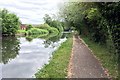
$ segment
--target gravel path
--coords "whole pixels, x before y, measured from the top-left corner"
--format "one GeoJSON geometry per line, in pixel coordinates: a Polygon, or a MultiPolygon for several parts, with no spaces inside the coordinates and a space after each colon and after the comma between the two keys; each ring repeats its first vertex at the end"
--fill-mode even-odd
{"type": "Polygon", "coordinates": [[[89,49],[82,41],[78,36],[74,36],[73,39],[73,46],[72,53],[69,66],[68,74],[68,78],[107,78],[107,76],[106,76],[102,67],[100,63],[95,57],[89,49]]]}

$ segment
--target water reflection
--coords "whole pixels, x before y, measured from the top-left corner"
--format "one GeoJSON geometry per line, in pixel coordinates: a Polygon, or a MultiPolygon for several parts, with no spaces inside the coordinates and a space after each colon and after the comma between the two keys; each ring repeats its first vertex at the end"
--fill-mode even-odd
{"type": "MultiPolygon", "coordinates": [[[[30,43],[33,39],[38,38],[45,39],[44,44],[46,45],[44,47],[46,48],[50,46],[50,44],[54,44],[52,43],[57,42],[61,39],[66,37],[67,38],[71,36],[71,34],[69,33],[63,33],[65,34],[61,33],[57,35],[55,34],[50,34],[46,36],[41,36],[43,35],[39,36],[41,35],[34,35],[26,36],[26,38],[30,43]]],[[[56,46],[51,46],[54,48],[56,46]]]]}
{"type": "MultiPolygon", "coordinates": [[[[48,37],[44,37],[45,39],[44,43],[46,48],[50,46],[51,43],[54,43],[59,41],[62,35],[63,34],[59,34],[56,36],[52,35],[54,36],[49,35],[48,37]]],[[[52,47],[54,48],[56,46],[53,45],[52,47]]]]}
{"type": "Polygon", "coordinates": [[[22,37],[3,37],[2,40],[3,40],[2,43],[2,63],[0,63],[1,66],[2,64],[2,77],[5,78],[30,78],[35,74],[38,69],[38,68],[42,68],[43,65],[47,63],[48,63],[50,56],[51,58],[52,52],[53,52],[58,48],[56,47],[60,46],[60,44],[66,40],[66,36],[62,36],[62,34],[60,34],[56,36],[54,35],[44,36],[44,37],[42,36],[41,38],[37,38],[32,36],[22,37]]]}
{"type": "Polygon", "coordinates": [[[10,60],[15,58],[19,53],[18,52],[20,48],[19,43],[20,43],[18,39],[15,37],[3,37],[2,40],[2,62],[5,64],[7,64],[10,60]]]}
{"type": "MultiPolygon", "coordinates": [[[[37,37],[38,38],[45,39],[44,44],[46,45],[44,47],[46,48],[50,46],[50,44],[54,44],[52,43],[59,41],[63,34],[61,33],[57,35],[55,34],[50,34],[46,36],[33,35],[27,36],[26,35],[26,39],[30,42],[37,37]]],[[[65,37],[66,36],[62,37],[65,38],[65,37]]],[[[53,48],[55,47],[53,46],[52,46],[53,48]]]]}

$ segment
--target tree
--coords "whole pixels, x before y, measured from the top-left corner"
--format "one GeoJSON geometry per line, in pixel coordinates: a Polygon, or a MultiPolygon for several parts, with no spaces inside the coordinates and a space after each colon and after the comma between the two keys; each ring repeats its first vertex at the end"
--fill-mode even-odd
{"type": "Polygon", "coordinates": [[[5,9],[3,9],[0,13],[2,14],[1,19],[2,17],[2,25],[1,23],[2,28],[2,32],[3,36],[5,34],[11,35],[15,35],[15,34],[17,31],[19,27],[20,23],[19,19],[15,14],[11,13],[9,13],[9,11],[5,9]]]}
{"type": "Polygon", "coordinates": [[[120,2],[106,3],[105,2],[101,3],[97,3],[93,2],[89,3],[85,2],[84,3],[78,2],[69,2],[65,4],[62,8],[61,10],[60,8],[60,14],[64,21],[67,26],[71,28],[71,27],[75,27],[78,32],[82,35],[86,35],[87,36],[92,40],[98,43],[103,44],[107,46],[111,45],[113,46],[111,50],[109,50],[113,52],[111,53],[120,53],[118,52],[119,50],[119,43],[118,45],[119,40],[119,38],[118,40],[120,29],[119,31],[120,22],[119,24],[120,15],[119,17],[120,11],[119,12],[120,8],[120,2]],[[116,48],[115,49],[115,50],[112,49],[116,48]],[[110,41],[112,42],[107,42],[110,41]]]}
{"type": "MultiPolygon", "coordinates": [[[[104,18],[104,20],[105,20],[107,25],[106,25],[108,29],[109,37],[109,38],[113,44],[113,45],[115,48],[116,53],[120,53],[120,46],[119,48],[120,44],[119,43],[120,41],[119,36],[120,38],[120,33],[119,35],[120,29],[120,22],[119,21],[120,17],[119,13],[120,15],[120,5],[119,7],[120,3],[120,2],[113,2],[111,3],[96,3],[98,7],[98,9],[101,13],[104,18]]],[[[120,54],[118,54],[119,56],[120,57],[120,54]]],[[[120,58],[119,59],[120,62],[120,58]]]]}
{"type": "Polygon", "coordinates": [[[45,14],[44,20],[46,24],[47,23],[49,25],[51,25],[52,19],[48,14],[45,14]]]}
{"type": "Polygon", "coordinates": [[[44,21],[45,19],[45,23],[46,23],[51,27],[57,28],[59,31],[60,32],[64,31],[63,30],[63,27],[61,22],[58,20],[53,19],[47,14],[45,14],[44,21]]]}
{"type": "Polygon", "coordinates": [[[27,26],[26,30],[29,30],[34,27],[30,24],[28,25],[27,26]]]}

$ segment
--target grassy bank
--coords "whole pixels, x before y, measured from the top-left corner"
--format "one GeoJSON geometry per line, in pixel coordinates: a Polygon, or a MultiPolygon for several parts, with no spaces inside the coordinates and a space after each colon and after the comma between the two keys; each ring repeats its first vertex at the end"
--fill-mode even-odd
{"type": "Polygon", "coordinates": [[[91,41],[86,37],[81,36],[82,38],[88,46],[93,52],[95,54],[98,59],[100,59],[101,62],[103,67],[106,69],[108,69],[108,73],[109,73],[111,77],[116,78],[118,75],[118,71],[117,73],[118,69],[117,62],[117,57],[116,59],[115,55],[110,54],[109,50],[104,46],[102,45],[100,45],[92,41],[91,41]]]}
{"type": "Polygon", "coordinates": [[[62,44],[59,48],[58,50],[53,53],[53,57],[51,58],[50,63],[44,66],[44,68],[43,68],[38,72],[34,75],[38,78],[65,78],[67,75],[67,70],[68,66],[71,53],[72,45],[72,38],[68,38],[68,40],[66,42],[62,43],[62,44]]]}

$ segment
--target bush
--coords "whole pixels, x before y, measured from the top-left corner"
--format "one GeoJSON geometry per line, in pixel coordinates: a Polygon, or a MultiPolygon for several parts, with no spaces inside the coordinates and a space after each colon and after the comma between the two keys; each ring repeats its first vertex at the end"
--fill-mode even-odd
{"type": "Polygon", "coordinates": [[[53,20],[50,25],[51,26],[58,29],[59,32],[62,32],[63,30],[63,28],[62,23],[57,20],[53,20]]]}
{"type": "Polygon", "coordinates": [[[31,35],[42,34],[46,34],[50,33],[46,30],[36,28],[32,28],[26,32],[28,33],[26,34],[31,35]]]}
{"type": "Polygon", "coordinates": [[[28,32],[24,30],[18,30],[17,33],[20,34],[26,34],[28,32]]]}
{"type": "Polygon", "coordinates": [[[26,31],[31,29],[32,28],[34,27],[31,25],[27,25],[26,31]]]}
{"type": "Polygon", "coordinates": [[[48,23],[48,25],[57,29],[58,29],[59,32],[63,32],[63,29],[62,22],[61,22],[58,20],[53,19],[47,14],[45,14],[44,20],[47,25],[48,23]]]}
{"type": "Polygon", "coordinates": [[[52,27],[51,27],[47,24],[42,24],[39,26],[37,26],[37,28],[47,30],[49,33],[53,33],[58,34],[59,32],[56,28],[52,27]]]}

